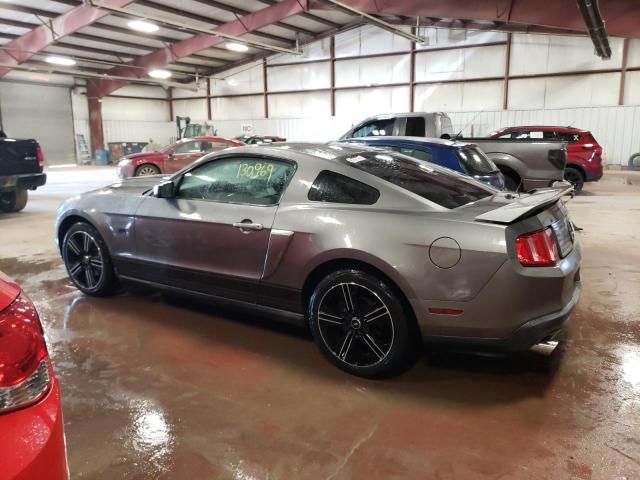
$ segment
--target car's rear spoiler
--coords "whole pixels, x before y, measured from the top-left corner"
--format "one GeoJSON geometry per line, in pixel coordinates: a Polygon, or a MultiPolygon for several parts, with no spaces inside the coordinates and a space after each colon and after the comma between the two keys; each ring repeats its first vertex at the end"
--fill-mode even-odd
{"type": "Polygon", "coordinates": [[[509,224],[518,220],[536,211],[540,211],[549,206],[555,203],[564,196],[572,194],[573,190],[573,186],[561,188],[547,188],[538,190],[533,193],[520,196],[516,196],[515,200],[508,204],[475,217],[476,221],[505,224],[509,224]]]}

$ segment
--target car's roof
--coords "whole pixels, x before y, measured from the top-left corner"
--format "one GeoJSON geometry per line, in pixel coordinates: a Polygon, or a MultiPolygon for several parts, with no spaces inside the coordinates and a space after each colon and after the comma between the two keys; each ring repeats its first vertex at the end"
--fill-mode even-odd
{"type": "Polygon", "coordinates": [[[389,143],[422,145],[426,145],[441,148],[451,147],[455,148],[459,148],[470,145],[472,144],[468,142],[463,142],[447,139],[422,137],[404,136],[372,136],[370,137],[357,137],[348,139],[348,143],[356,143],[359,141],[364,141],[371,144],[378,143],[389,143]]]}
{"type": "Polygon", "coordinates": [[[547,130],[551,130],[569,132],[582,132],[580,133],[588,132],[588,130],[582,129],[577,128],[569,126],[560,126],[538,125],[528,125],[526,126],[519,126],[505,127],[500,129],[499,131],[514,130],[534,129],[547,130]]]}

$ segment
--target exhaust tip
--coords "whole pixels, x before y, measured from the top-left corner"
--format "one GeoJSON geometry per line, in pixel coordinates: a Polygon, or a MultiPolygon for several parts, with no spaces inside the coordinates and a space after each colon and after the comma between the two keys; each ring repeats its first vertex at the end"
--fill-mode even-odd
{"type": "Polygon", "coordinates": [[[549,340],[543,341],[538,343],[531,346],[529,350],[535,353],[547,356],[550,356],[555,350],[559,346],[559,342],[555,340],[549,340]]]}

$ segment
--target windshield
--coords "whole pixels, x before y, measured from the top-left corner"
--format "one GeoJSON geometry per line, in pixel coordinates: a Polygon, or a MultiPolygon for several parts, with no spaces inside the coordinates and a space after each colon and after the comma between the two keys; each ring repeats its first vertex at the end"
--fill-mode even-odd
{"type": "Polygon", "coordinates": [[[456,208],[492,195],[495,193],[492,189],[483,185],[476,181],[426,162],[415,160],[409,157],[388,152],[381,153],[375,152],[359,152],[353,156],[345,157],[346,161],[353,167],[366,172],[446,208],[456,208]]]}
{"type": "Polygon", "coordinates": [[[497,167],[486,155],[486,154],[476,147],[466,147],[458,150],[457,154],[463,167],[467,174],[472,175],[486,175],[494,173],[498,171],[497,167]]]}

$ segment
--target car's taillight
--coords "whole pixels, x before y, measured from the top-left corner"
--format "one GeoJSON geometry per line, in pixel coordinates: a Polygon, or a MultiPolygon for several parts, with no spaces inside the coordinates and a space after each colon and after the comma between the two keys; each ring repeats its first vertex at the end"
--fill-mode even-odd
{"type": "Polygon", "coordinates": [[[41,147],[38,143],[37,148],[37,161],[40,168],[44,168],[44,163],[45,161],[43,152],[41,147]]]}
{"type": "Polygon", "coordinates": [[[516,251],[519,262],[524,266],[552,266],[556,264],[559,259],[559,255],[555,233],[551,227],[546,228],[546,229],[518,236],[516,240],[516,251]]]}
{"type": "Polygon", "coordinates": [[[52,381],[50,365],[45,340],[38,315],[32,302],[22,293],[12,304],[0,313],[0,414],[10,410],[26,406],[40,399],[48,390],[52,381]]]}

